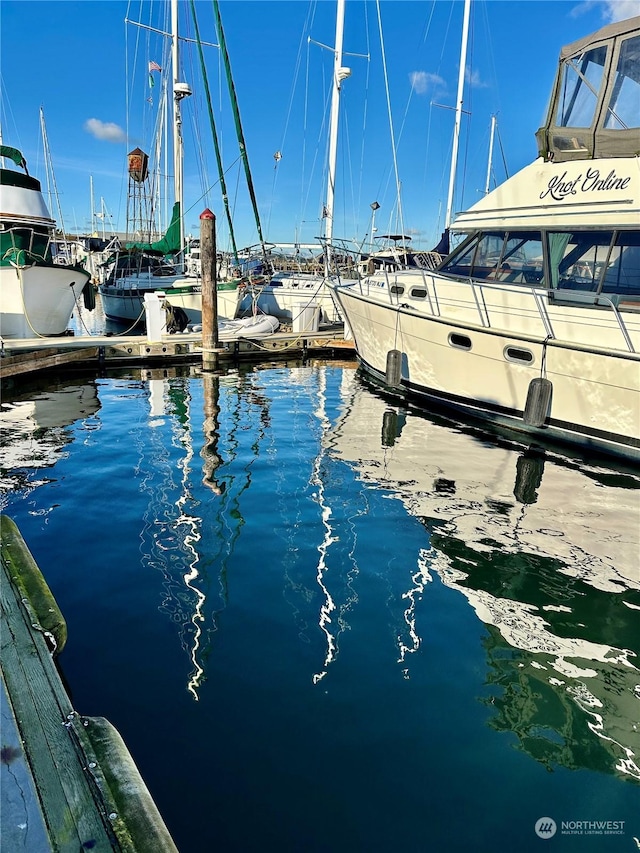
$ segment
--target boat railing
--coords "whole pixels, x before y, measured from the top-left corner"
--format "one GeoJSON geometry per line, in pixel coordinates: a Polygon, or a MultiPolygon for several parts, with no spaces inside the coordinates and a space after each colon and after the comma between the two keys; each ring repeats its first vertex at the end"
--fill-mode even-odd
{"type": "MultiPolygon", "coordinates": [[[[464,285],[470,289],[472,297],[466,304],[473,303],[481,326],[485,328],[492,328],[490,292],[503,295],[510,294],[519,296],[528,295],[532,302],[547,339],[558,339],[548,308],[549,304],[579,305],[600,307],[612,313],[624,342],[624,348],[632,354],[637,351],[633,344],[629,330],[613,298],[604,294],[568,292],[518,284],[514,285],[499,283],[492,284],[471,279],[446,279],[447,283],[464,285]]],[[[420,269],[418,273],[423,285],[419,291],[420,305],[434,317],[442,317],[443,297],[439,295],[436,276],[428,270],[420,269]]],[[[406,303],[407,295],[404,291],[408,281],[397,274],[383,271],[390,302],[400,307],[415,308],[415,303],[406,303]]],[[[362,285],[368,282],[373,283],[374,277],[363,279],[362,285]]]]}

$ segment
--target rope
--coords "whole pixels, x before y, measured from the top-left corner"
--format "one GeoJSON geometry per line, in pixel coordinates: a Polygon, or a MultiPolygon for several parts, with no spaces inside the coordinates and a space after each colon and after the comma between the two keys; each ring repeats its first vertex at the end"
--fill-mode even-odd
{"type": "Polygon", "coordinates": [[[196,14],[194,0],[190,0],[190,4],[194,26],[204,88],[215,152],[223,203],[228,224],[231,244],[235,263],[238,264],[238,253],[233,226],[224,174],[224,170],[212,104],[207,72],[196,14]]]}

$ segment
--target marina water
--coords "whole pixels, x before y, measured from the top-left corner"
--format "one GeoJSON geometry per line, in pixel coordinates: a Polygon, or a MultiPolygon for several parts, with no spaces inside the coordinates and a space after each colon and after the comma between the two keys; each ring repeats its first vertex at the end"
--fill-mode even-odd
{"type": "Polygon", "coordinates": [[[327,363],[269,365],[205,375],[192,368],[59,380],[27,389],[2,403],[2,510],[16,521],[68,622],[69,641],[58,662],[77,712],[107,718],[121,732],[181,853],[208,851],[464,851],[633,850],[640,833],[640,475],[552,448],[533,448],[441,417],[398,409],[363,385],[352,363],[327,363]]]}

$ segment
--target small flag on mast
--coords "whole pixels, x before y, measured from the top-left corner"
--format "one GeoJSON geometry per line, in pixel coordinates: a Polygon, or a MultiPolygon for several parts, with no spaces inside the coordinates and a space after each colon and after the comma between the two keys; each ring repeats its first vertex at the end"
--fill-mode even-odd
{"type": "Polygon", "coordinates": [[[162,70],[161,66],[156,62],[154,61],[150,61],[148,67],[149,72],[156,71],[161,72],[162,70]]]}

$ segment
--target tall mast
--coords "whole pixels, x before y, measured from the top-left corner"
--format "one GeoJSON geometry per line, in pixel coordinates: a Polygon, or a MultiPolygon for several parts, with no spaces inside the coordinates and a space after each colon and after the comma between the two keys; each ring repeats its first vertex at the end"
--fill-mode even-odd
{"type": "Polygon", "coordinates": [[[324,207],[326,251],[326,272],[329,272],[330,257],[333,232],[335,185],[340,94],[341,82],[350,75],[351,70],[342,66],[345,0],[337,0],[336,34],[335,38],[333,83],[330,122],[328,178],[326,203],[324,207]]]}
{"type": "Polygon", "coordinates": [[[91,217],[91,234],[93,234],[95,230],[95,218],[94,195],[93,177],[94,176],[90,175],[90,195],[91,217]]]}
{"type": "Polygon", "coordinates": [[[181,250],[184,250],[185,241],[184,226],[183,195],[183,171],[184,149],[182,131],[181,100],[192,93],[187,83],[180,82],[179,56],[178,17],[178,0],[171,0],[172,63],[173,93],[173,142],[174,164],[174,199],[179,204],[180,220],[180,242],[181,250]]]}
{"type": "Polygon", "coordinates": [[[462,113],[466,60],[469,21],[471,0],[465,0],[462,39],[456,110],[452,156],[450,176],[448,197],[445,221],[445,229],[450,228],[451,218],[459,142],[461,117],[462,113]]]}

